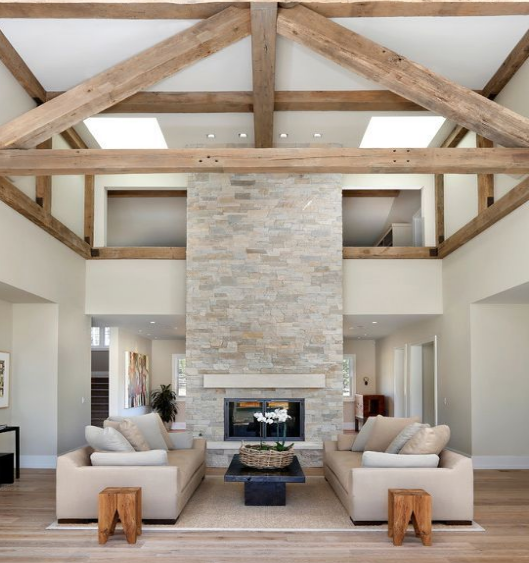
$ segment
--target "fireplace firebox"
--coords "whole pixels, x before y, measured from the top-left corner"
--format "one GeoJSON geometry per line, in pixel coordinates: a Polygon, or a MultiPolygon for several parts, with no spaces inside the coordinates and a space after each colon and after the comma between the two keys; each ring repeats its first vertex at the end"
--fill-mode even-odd
{"type": "MultiPolygon", "coordinates": [[[[278,408],[286,409],[291,418],[287,421],[286,434],[286,439],[290,441],[304,441],[305,399],[234,399],[226,398],[224,402],[224,441],[254,440],[277,441],[277,424],[263,425],[254,418],[254,413],[259,412],[272,411],[278,408]]],[[[282,434],[278,437],[282,439],[282,434]]]]}

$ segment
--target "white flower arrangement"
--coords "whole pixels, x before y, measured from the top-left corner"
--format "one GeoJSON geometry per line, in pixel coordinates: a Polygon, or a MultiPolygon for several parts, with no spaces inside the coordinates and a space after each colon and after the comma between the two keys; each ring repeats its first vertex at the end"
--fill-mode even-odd
{"type": "MultiPolygon", "coordinates": [[[[277,422],[277,435],[278,439],[282,429],[282,441],[278,440],[273,448],[279,451],[282,451],[286,449],[290,449],[293,445],[285,447],[286,431],[286,421],[292,418],[288,413],[287,409],[278,408],[273,411],[259,412],[254,413],[254,416],[257,421],[264,425],[271,425],[277,422]]],[[[263,445],[261,440],[261,449],[273,449],[263,445]]]]}

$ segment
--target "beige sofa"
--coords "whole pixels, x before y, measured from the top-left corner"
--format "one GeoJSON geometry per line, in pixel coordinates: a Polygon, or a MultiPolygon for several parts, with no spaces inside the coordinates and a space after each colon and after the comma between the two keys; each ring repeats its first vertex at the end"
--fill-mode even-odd
{"type": "Polygon", "coordinates": [[[342,435],[339,442],[334,441],[324,442],[324,472],[327,480],[355,523],[365,523],[387,521],[388,507],[388,488],[422,488],[432,495],[432,517],[434,521],[449,521],[455,523],[467,523],[473,520],[473,471],[471,459],[448,450],[441,451],[439,468],[380,468],[362,467],[362,452],[352,452],[351,448],[356,435],[342,435]]]}
{"type": "Polygon", "coordinates": [[[97,520],[98,493],[108,486],[117,486],[121,487],[136,486],[142,487],[143,520],[161,523],[174,523],[184,507],[205,476],[206,440],[195,438],[192,449],[169,450],[167,453],[169,465],[153,466],[91,466],[90,456],[94,450],[87,446],[60,456],[57,462],[57,488],[56,492],[57,516],[59,522],[97,520]]]}

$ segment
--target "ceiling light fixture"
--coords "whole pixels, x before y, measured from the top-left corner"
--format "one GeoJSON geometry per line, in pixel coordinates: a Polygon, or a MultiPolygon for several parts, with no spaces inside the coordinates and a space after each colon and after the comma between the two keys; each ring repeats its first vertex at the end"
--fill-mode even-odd
{"type": "Polygon", "coordinates": [[[322,133],[319,133],[317,132],[313,134],[313,137],[316,138],[322,138],[323,134],[322,136],[322,133]]]}
{"type": "Polygon", "coordinates": [[[150,321],[150,324],[156,324],[156,322],[154,321],[150,321]]]}
{"type": "Polygon", "coordinates": [[[213,133],[210,133],[206,135],[208,139],[215,139],[216,137],[217,136],[213,133]]]}
{"type": "Polygon", "coordinates": [[[372,324],[378,324],[378,321],[372,321],[372,324]]]}
{"type": "Polygon", "coordinates": [[[240,133],[238,134],[239,138],[241,138],[246,139],[248,135],[245,133],[240,133]]]}
{"type": "Polygon", "coordinates": [[[279,137],[283,139],[288,138],[288,133],[281,133],[280,132],[279,137]]]}

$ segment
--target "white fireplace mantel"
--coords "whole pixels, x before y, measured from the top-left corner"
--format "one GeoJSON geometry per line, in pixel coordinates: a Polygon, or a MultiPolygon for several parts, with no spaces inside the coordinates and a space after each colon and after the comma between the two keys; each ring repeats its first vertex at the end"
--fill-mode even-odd
{"type": "Polygon", "coordinates": [[[221,388],[256,389],[303,388],[307,389],[314,388],[325,388],[325,374],[276,374],[261,373],[257,374],[204,374],[204,388],[221,388]]]}

